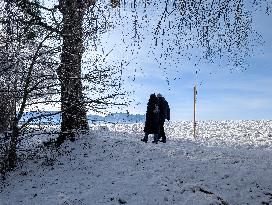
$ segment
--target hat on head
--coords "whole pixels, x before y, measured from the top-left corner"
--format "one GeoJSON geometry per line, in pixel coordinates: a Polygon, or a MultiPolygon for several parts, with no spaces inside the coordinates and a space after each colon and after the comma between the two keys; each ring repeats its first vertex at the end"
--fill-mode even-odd
{"type": "Polygon", "coordinates": [[[163,96],[159,93],[158,92],[157,97],[161,97],[163,96]]]}

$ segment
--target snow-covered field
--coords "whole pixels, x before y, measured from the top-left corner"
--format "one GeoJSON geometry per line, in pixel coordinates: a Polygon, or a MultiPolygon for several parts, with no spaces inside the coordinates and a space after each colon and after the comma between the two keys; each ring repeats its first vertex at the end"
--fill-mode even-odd
{"type": "Polygon", "coordinates": [[[35,157],[31,156],[14,171],[9,173],[4,181],[1,181],[0,198],[0,205],[35,204],[86,204],[90,205],[107,204],[159,205],[168,204],[188,205],[211,204],[272,204],[272,121],[209,121],[198,123],[197,138],[192,138],[192,122],[166,122],[167,143],[152,144],[152,135],[148,143],[144,143],[139,140],[143,137],[143,124],[100,124],[92,125],[90,133],[79,137],[75,142],[67,142],[58,150],[39,147],[35,157]]]}

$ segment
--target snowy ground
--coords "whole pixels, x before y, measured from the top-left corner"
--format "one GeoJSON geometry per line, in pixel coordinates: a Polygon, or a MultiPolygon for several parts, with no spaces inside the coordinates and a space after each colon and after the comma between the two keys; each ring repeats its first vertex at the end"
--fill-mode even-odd
{"type": "Polygon", "coordinates": [[[109,204],[115,205],[120,204],[146,205],[175,204],[181,205],[224,204],[272,204],[272,121],[211,121],[199,123],[197,140],[192,138],[191,122],[174,122],[165,124],[168,138],[167,143],[151,144],[151,138],[147,144],[143,143],[139,140],[143,135],[142,131],[143,124],[92,125],[92,133],[82,136],[76,142],[67,142],[58,150],[52,150],[42,147],[36,155],[20,166],[14,171],[9,173],[5,180],[1,182],[0,205],[35,204],[86,204],[90,205],[109,204]]]}

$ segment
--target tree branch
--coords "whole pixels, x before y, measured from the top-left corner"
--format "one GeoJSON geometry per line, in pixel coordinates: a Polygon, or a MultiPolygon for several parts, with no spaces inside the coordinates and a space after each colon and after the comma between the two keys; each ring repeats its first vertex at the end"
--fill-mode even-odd
{"type": "Polygon", "coordinates": [[[29,118],[19,129],[20,130],[21,130],[26,126],[32,121],[36,119],[40,119],[44,117],[48,117],[56,115],[61,113],[63,111],[59,111],[55,113],[44,114],[34,117],[29,118]]]}

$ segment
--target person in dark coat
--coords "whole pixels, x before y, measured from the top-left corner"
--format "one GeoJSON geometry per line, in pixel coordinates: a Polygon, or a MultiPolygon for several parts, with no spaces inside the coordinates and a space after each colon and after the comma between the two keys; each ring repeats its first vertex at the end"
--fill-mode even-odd
{"type": "Polygon", "coordinates": [[[168,103],[165,99],[161,94],[158,94],[157,96],[158,100],[159,110],[160,110],[159,115],[159,139],[161,138],[160,142],[166,143],[166,138],[164,129],[164,125],[166,118],[169,122],[170,118],[170,109],[168,103]]]}
{"type": "Polygon", "coordinates": [[[141,141],[146,142],[148,141],[148,135],[150,134],[154,134],[154,140],[151,142],[156,143],[158,142],[159,126],[159,110],[158,99],[155,94],[151,94],[147,105],[146,118],[145,125],[144,129],[145,135],[143,139],[141,139],[141,141]]]}

